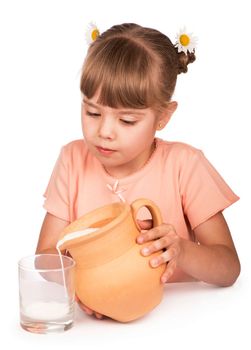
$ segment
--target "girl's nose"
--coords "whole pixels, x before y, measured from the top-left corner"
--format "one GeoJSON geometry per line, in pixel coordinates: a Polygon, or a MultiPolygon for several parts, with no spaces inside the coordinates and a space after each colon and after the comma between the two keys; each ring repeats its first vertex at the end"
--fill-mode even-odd
{"type": "Polygon", "coordinates": [[[102,118],[102,119],[100,122],[98,133],[99,133],[99,137],[106,139],[114,139],[115,137],[115,121],[112,120],[112,118],[102,118]]]}

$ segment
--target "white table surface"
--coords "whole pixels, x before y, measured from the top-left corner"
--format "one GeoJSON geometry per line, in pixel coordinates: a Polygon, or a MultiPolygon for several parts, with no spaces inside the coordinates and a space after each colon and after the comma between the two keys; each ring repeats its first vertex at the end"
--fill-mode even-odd
{"type": "MultiPolygon", "coordinates": [[[[76,305],[75,323],[73,328],[63,333],[42,335],[38,334],[33,334],[23,330],[19,325],[18,311],[8,315],[9,327],[7,332],[2,332],[1,339],[8,338],[8,344],[29,349],[51,349],[53,345],[64,349],[73,348],[77,346],[81,349],[119,349],[138,348],[155,349],[159,348],[172,349],[242,349],[251,349],[250,332],[250,322],[248,318],[251,310],[249,301],[250,287],[246,282],[246,278],[240,278],[234,286],[226,288],[219,288],[202,283],[188,283],[166,284],[164,298],[159,306],[146,316],[136,321],[124,324],[108,319],[99,320],[87,315],[76,305]],[[240,348],[240,342],[243,344],[240,348]]],[[[16,300],[12,306],[17,309],[16,300]]]]}

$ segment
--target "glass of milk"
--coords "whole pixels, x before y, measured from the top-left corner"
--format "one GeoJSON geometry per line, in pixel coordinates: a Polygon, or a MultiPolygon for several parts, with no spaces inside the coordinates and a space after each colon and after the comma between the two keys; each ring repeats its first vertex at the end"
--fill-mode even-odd
{"type": "Polygon", "coordinates": [[[73,326],[75,297],[74,282],[74,269],[75,263],[72,258],[65,256],[60,256],[56,254],[43,254],[39,255],[35,255],[22,258],[18,263],[19,277],[20,322],[22,328],[28,331],[36,333],[44,333],[65,331],[73,326]]]}

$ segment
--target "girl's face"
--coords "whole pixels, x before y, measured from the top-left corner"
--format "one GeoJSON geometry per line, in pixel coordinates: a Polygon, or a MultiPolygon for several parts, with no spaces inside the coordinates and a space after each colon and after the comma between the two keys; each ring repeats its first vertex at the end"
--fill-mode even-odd
{"type": "Polygon", "coordinates": [[[120,108],[111,108],[97,103],[97,96],[90,99],[84,97],[82,105],[82,124],[83,134],[87,145],[90,151],[102,164],[108,173],[114,177],[119,178],[126,176],[140,169],[148,160],[154,148],[154,138],[158,121],[156,116],[151,108],[142,109],[120,108]]]}

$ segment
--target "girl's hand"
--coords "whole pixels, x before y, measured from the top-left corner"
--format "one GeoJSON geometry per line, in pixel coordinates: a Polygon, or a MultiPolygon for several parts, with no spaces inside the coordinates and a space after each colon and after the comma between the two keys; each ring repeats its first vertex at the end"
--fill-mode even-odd
{"type": "Polygon", "coordinates": [[[75,296],[75,300],[79,303],[78,304],[82,310],[86,312],[89,315],[96,315],[94,316],[98,319],[102,319],[105,317],[101,314],[99,314],[99,313],[92,310],[86,306],[81,302],[77,296],[75,296]]]}
{"type": "Polygon", "coordinates": [[[168,262],[166,269],[161,277],[161,282],[164,283],[171,277],[178,263],[180,256],[182,252],[182,241],[183,239],[178,236],[173,226],[168,224],[163,224],[159,226],[152,228],[152,221],[148,220],[142,221],[138,220],[138,223],[141,229],[143,230],[137,238],[137,243],[140,244],[152,241],[148,245],[141,249],[141,254],[145,256],[151,255],[153,253],[160,251],[160,254],[151,259],[150,263],[152,267],[157,267],[160,265],[168,262]]]}

